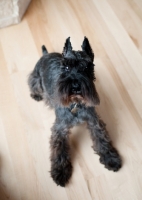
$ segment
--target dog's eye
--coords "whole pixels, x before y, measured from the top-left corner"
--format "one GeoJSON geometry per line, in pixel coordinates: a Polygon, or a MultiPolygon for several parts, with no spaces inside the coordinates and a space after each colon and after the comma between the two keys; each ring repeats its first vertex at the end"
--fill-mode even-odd
{"type": "Polygon", "coordinates": [[[88,69],[88,66],[83,66],[82,69],[82,71],[84,71],[88,69]]]}
{"type": "Polygon", "coordinates": [[[65,71],[69,71],[69,67],[67,65],[65,68],[65,71]]]}
{"type": "Polygon", "coordinates": [[[80,67],[81,72],[82,71],[84,71],[88,70],[89,66],[89,63],[85,61],[83,61],[79,63],[80,67]]]}

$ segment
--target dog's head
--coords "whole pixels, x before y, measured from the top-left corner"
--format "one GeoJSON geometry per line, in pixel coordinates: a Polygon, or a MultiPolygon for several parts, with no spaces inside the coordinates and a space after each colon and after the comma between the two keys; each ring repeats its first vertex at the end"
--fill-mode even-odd
{"type": "Polygon", "coordinates": [[[58,95],[60,103],[65,106],[69,106],[72,103],[82,103],[87,105],[85,106],[94,106],[100,103],[98,94],[95,87],[94,80],[95,82],[94,67],[93,61],[94,59],[94,54],[89,43],[88,39],[85,37],[83,42],[82,45],[82,51],[73,51],[72,48],[70,41],[70,38],[67,38],[65,44],[62,55],[63,56],[61,66],[61,74],[59,78],[57,88],[58,86],[58,95]]]}

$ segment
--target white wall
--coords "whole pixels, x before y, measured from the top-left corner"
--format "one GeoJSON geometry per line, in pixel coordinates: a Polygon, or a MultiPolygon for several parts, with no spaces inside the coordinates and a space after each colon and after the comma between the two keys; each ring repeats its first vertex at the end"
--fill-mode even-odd
{"type": "Polygon", "coordinates": [[[18,23],[20,22],[22,17],[26,10],[31,0],[0,0],[0,28],[14,24],[18,23]]]}

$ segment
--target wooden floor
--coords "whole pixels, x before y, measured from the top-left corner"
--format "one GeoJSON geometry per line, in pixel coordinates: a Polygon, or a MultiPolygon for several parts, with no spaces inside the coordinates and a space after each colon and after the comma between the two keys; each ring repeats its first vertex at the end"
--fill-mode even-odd
{"type": "Polygon", "coordinates": [[[121,1],[107,0],[33,0],[20,24],[5,28],[0,30],[0,200],[111,200],[142,200],[142,0],[119,0],[121,1]],[[92,143],[88,132],[85,125],[74,128],[71,137],[74,170],[70,182],[66,188],[57,187],[49,175],[50,167],[49,154],[50,156],[49,141],[51,133],[50,129],[55,119],[54,112],[45,106],[43,102],[38,103],[30,98],[27,83],[27,77],[30,72],[41,55],[41,45],[45,43],[49,52],[56,51],[61,52],[65,41],[68,36],[71,36],[71,41],[75,50],[80,50],[84,36],[88,37],[95,53],[96,86],[101,99],[101,104],[97,109],[103,120],[106,122],[109,133],[114,145],[118,149],[123,160],[123,166],[119,172],[116,173],[106,170],[103,165],[99,163],[99,157],[93,151],[91,147],[92,143]]]}

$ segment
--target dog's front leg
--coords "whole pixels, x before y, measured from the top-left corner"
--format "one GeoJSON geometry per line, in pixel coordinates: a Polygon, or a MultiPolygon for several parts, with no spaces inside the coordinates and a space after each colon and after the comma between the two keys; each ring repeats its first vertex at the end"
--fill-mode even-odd
{"type": "Polygon", "coordinates": [[[69,138],[69,130],[65,127],[61,127],[61,123],[59,123],[55,122],[54,126],[52,128],[52,133],[50,142],[51,150],[51,158],[50,156],[51,162],[51,176],[57,185],[63,186],[63,188],[68,181],[71,176],[72,172],[71,158],[70,153],[69,138]]]}
{"type": "Polygon", "coordinates": [[[89,113],[88,127],[91,132],[91,136],[93,143],[93,148],[97,153],[100,157],[100,162],[105,165],[106,168],[110,170],[117,171],[121,168],[121,160],[119,155],[116,149],[113,147],[108,134],[105,123],[101,120],[93,108],[89,113]]]}

